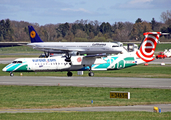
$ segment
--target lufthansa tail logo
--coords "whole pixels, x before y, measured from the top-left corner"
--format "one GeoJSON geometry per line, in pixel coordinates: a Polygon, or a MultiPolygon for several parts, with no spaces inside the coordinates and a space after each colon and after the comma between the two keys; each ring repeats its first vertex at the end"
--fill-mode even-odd
{"type": "Polygon", "coordinates": [[[31,31],[30,33],[30,37],[33,38],[35,38],[36,34],[35,31],[31,31]]]}

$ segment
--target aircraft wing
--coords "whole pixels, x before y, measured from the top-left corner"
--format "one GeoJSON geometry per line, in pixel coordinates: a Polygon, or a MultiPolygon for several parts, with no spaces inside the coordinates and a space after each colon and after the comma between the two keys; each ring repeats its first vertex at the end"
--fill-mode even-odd
{"type": "Polygon", "coordinates": [[[83,51],[85,50],[79,49],[73,49],[69,48],[71,49],[65,48],[61,48],[47,47],[41,47],[35,46],[32,48],[39,50],[47,52],[62,52],[66,53],[67,52],[71,52],[75,51],[76,52],[83,51]]]}
{"type": "MultiPolygon", "coordinates": [[[[39,47],[37,46],[32,48],[46,52],[60,53],[72,52],[76,52],[85,51],[81,49],[70,49],[72,48],[68,49],[62,48],[58,48],[50,47],[52,48],[46,47],[39,47]]],[[[106,53],[101,53],[103,54],[94,54],[83,56],[86,58],[94,58],[107,57],[106,53]]]]}
{"type": "MultiPolygon", "coordinates": [[[[83,51],[84,53],[85,49],[70,48],[62,47],[46,47],[41,45],[37,45],[27,44],[29,46],[34,48],[32,49],[35,49],[46,52],[53,53],[61,53],[76,52],[82,52],[83,51]]],[[[91,54],[90,56],[90,54],[83,57],[88,58],[95,58],[106,57],[107,56],[106,53],[100,53],[98,54],[94,53],[96,54],[91,54]]]]}

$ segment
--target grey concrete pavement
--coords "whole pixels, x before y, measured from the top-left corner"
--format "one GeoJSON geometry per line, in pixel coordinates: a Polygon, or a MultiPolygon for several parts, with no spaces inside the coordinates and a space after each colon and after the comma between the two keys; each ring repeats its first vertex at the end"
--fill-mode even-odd
{"type": "Polygon", "coordinates": [[[156,88],[171,89],[171,79],[169,78],[134,78],[116,77],[59,77],[43,76],[39,77],[31,76],[16,76],[12,77],[8,76],[0,76],[0,85],[22,85],[41,86],[59,86],[57,85],[64,86],[78,86],[97,87],[114,87],[133,88],[156,88]]]}
{"type": "Polygon", "coordinates": [[[143,105],[127,106],[108,106],[92,107],[83,107],[67,108],[60,108],[44,109],[10,109],[0,110],[0,113],[27,113],[44,112],[65,112],[82,111],[94,111],[92,112],[99,111],[142,111],[153,112],[153,108],[154,106],[159,108],[160,110],[161,108],[161,112],[171,112],[171,104],[156,104],[154,105],[143,105]]]}

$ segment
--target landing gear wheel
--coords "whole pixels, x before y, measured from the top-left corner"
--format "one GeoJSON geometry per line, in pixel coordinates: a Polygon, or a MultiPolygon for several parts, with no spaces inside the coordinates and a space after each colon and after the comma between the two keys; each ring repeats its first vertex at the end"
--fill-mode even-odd
{"type": "Polygon", "coordinates": [[[72,72],[68,72],[67,75],[69,77],[70,77],[74,74],[72,72]]]}
{"type": "Polygon", "coordinates": [[[87,74],[91,77],[95,75],[94,74],[93,72],[89,72],[89,74],[87,74]]]}
{"type": "Polygon", "coordinates": [[[49,56],[49,52],[45,53],[47,52],[44,52],[45,56],[45,58],[48,58],[49,56]]]}
{"type": "Polygon", "coordinates": [[[13,77],[15,75],[11,72],[10,71],[10,76],[13,77]]]}

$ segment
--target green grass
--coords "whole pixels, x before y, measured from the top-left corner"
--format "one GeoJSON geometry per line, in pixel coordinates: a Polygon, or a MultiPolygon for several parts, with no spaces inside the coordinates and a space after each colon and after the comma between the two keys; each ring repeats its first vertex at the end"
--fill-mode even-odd
{"type": "MultiPolygon", "coordinates": [[[[171,44],[157,44],[155,51],[156,52],[161,52],[165,50],[166,49],[170,49],[171,48],[171,44]]],[[[141,44],[136,44],[139,46],[141,44]]],[[[127,46],[125,43],[124,46],[127,46]]]]}
{"type": "Polygon", "coordinates": [[[165,50],[166,49],[170,49],[171,48],[171,44],[157,44],[155,52],[156,51],[157,52],[161,52],[165,50]]]}
{"type": "Polygon", "coordinates": [[[2,54],[15,53],[42,53],[42,51],[39,51],[27,46],[16,46],[14,47],[2,47],[1,46],[0,51],[1,56],[2,54]]]}
{"type": "MultiPolygon", "coordinates": [[[[166,65],[164,66],[152,64],[147,65],[149,66],[139,65],[135,66],[119,70],[103,71],[93,71],[96,78],[97,77],[139,77],[156,78],[171,78],[171,65],[166,65]]],[[[35,72],[37,73],[33,72],[27,73],[29,72],[22,72],[23,76],[67,76],[67,72],[35,72]]],[[[6,65],[7,64],[0,64],[0,76],[9,76],[9,74],[10,73],[1,71],[6,65]]],[[[88,76],[88,71],[84,71],[84,75],[82,76],[88,76]]],[[[78,76],[76,71],[73,71],[73,76],[78,76]]],[[[18,72],[14,73],[15,76],[19,76],[21,74],[18,72]]]]}
{"type": "Polygon", "coordinates": [[[17,109],[24,108],[51,108],[72,107],[79,107],[100,106],[121,106],[136,105],[157,104],[164,104],[171,103],[171,89],[160,89],[138,88],[117,88],[97,87],[99,88],[93,87],[76,87],[54,86],[10,86],[1,85],[0,88],[0,109],[7,109],[12,108],[10,109],[19,108],[17,109]],[[110,99],[109,92],[112,91],[126,91],[130,92],[130,95],[131,99],[110,99]],[[93,100],[93,104],[91,104],[91,100],[93,100]]]}
{"type": "Polygon", "coordinates": [[[15,58],[13,59],[22,58],[31,58],[35,57],[38,58],[40,56],[38,55],[0,55],[0,58],[15,58]]]}
{"type": "Polygon", "coordinates": [[[162,113],[158,114],[160,113],[141,112],[56,112],[54,113],[19,113],[13,114],[15,113],[10,114],[6,113],[0,114],[0,119],[3,120],[10,120],[8,119],[15,120],[100,120],[124,120],[128,119],[135,120],[170,120],[171,118],[171,112],[162,113]]]}

